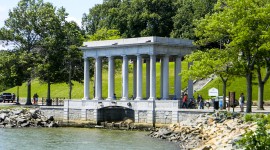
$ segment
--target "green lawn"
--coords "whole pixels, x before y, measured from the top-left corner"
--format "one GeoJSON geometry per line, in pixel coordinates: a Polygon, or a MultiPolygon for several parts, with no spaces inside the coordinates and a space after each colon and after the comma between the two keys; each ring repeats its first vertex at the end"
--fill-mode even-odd
{"type": "MultiPolygon", "coordinates": [[[[246,84],[245,78],[234,78],[228,86],[227,92],[232,91],[236,92],[236,98],[241,92],[246,93],[246,84]]],[[[51,84],[51,97],[68,97],[68,85],[64,83],[57,84],[51,84]]],[[[47,93],[47,83],[41,83],[37,80],[32,81],[32,87],[31,94],[37,93],[41,97],[46,97],[47,93]]],[[[211,82],[203,89],[201,91],[197,91],[205,98],[208,98],[208,90],[213,87],[220,89],[219,90],[219,95],[222,95],[222,81],[216,79],[211,82]]],[[[72,94],[72,99],[81,99],[83,96],[83,83],[74,82],[72,94]]],[[[117,97],[121,97],[121,89],[122,89],[121,85],[122,80],[121,75],[121,71],[117,71],[115,75],[115,92],[117,97]]],[[[174,63],[172,62],[168,65],[170,66],[169,73],[170,80],[169,81],[169,92],[172,96],[174,92],[174,63]]],[[[107,90],[108,89],[107,85],[108,83],[107,70],[103,69],[102,88],[103,86],[102,94],[105,99],[108,93],[107,90]]],[[[160,65],[158,62],[156,68],[157,73],[156,82],[157,80],[156,89],[157,93],[157,97],[160,97],[160,65]]],[[[133,88],[133,75],[131,71],[129,74],[129,96],[133,95],[132,94],[133,88]]],[[[27,87],[24,83],[19,89],[20,97],[26,97],[27,93],[27,87]]],[[[270,85],[268,80],[265,89],[265,99],[270,101],[270,85]]],[[[145,72],[145,64],[143,64],[143,97],[146,93],[145,72]]],[[[253,85],[253,99],[256,100],[257,98],[257,85],[253,85]]],[[[93,98],[93,79],[90,82],[90,97],[93,98]]],[[[184,60],[182,63],[182,71],[184,72],[187,68],[187,64],[184,60]]],[[[13,88],[9,89],[5,92],[11,92],[17,94],[17,87],[13,88]]],[[[182,88],[186,88],[188,82],[182,81],[182,88]]],[[[130,64],[130,70],[132,70],[132,64],[130,64]]],[[[194,96],[197,97],[197,95],[195,92],[194,96]]],[[[256,82],[256,78],[254,78],[254,82],[256,82]]]]}

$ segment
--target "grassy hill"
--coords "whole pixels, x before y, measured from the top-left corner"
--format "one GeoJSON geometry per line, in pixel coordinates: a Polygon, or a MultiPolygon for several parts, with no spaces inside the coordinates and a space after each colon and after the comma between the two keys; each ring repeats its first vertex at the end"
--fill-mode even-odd
{"type": "MultiPolygon", "coordinates": [[[[236,92],[236,97],[238,97],[242,91],[244,94],[246,91],[246,84],[245,78],[236,78],[232,79],[227,88],[227,93],[230,91],[236,92]]],[[[60,83],[56,84],[51,84],[51,97],[68,97],[68,85],[65,83],[60,83]]],[[[219,95],[222,95],[222,82],[218,79],[214,79],[216,80],[211,81],[208,85],[193,95],[197,98],[197,93],[200,93],[204,98],[208,98],[208,90],[214,87],[219,89],[219,95]]],[[[46,97],[47,93],[47,83],[41,83],[37,80],[32,81],[32,87],[31,94],[37,93],[41,97],[46,97]]],[[[72,94],[72,99],[81,99],[83,96],[83,83],[74,82],[72,94]]],[[[121,71],[118,71],[115,75],[115,92],[117,97],[121,97],[122,84],[121,71]]],[[[169,71],[169,76],[170,78],[169,83],[169,92],[172,96],[174,92],[174,63],[172,62],[168,65],[170,66],[169,71]]],[[[102,92],[103,97],[106,98],[108,93],[107,91],[108,87],[107,86],[108,82],[107,69],[103,69],[102,84],[103,89],[102,92]]],[[[156,67],[157,75],[157,85],[156,89],[157,93],[157,97],[160,97],[160,83],[159,85],[160,77],[160,65],[158,62],[156,67]]],[[[133,75],[131,71],[129,74],[129,96],[133,95],[132,94],[133,88],[133,75]]],[[[20,97],[26,97],[27,93],[27,87],[25,83],[19,89],[20,97]]],[[[265,99],[270,101],[270,85],[269,80],[265,88],[265,99]]],[[[143,64],[143,96],[147,95],[146,94],[146,90],[145,68],[145,64],[143,64]]],[[[253,100],[257,100],[257,85],[253,85],[253,100]]],[[[90,82],[90,97],[93,98],[93,78],[90,82]]],[[[17,86],[7,90],[6,92],[11,92],[17,94],[17,86]]],[[[187,64],[184,60],[182,63],[182,71],[187,70],[187,64]]],[[[182,88],[186,88],[187,84],[187,81],[182,81],[182,88]]],[[[130,64],[130,70],[132,70],[132,64],[130,64]]],[[[257,79],[255,77],[254,81],[255,83],[257,79]]]]}

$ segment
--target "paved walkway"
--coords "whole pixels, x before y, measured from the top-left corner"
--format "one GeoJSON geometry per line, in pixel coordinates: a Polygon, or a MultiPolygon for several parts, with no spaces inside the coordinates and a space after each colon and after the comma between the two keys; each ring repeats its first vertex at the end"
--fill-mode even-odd
{"type": "MultiPolygon", "coordinates": [[[[270,113],[270,106],[264,106],[264,110],[257,110],[257,106],[252,106],[252,113],[270,113]]],[[[231,106],[229,110],[231,112],[235,111],[233,112],[240,112],[240,107],[238,106],[233,109],[231,106]]],[[[206,108],[204,109],[206,110],[214,110],[213,107],[208,108],[210,109],[206,108]]],[[[244,112],[242,113],[245,113],[246,109],[246,107],[244,107],[244,112]]],[[[228,107],[226,110],[228,111],[228,107]]]]}
{"type": "MultiPolygon", "coordinates": [[[[257,106],[252,106],[252,113],[268,113],[266,114],[270,113],[270,106],[264,106],[264,110],[257,110],[257,106]]],[[[208,107],[210,108],[205,107],[204,109],[179,109],[184,111],[188,111],[197,112],[195,111],[204,112],[213,112],[214,110],[214,108],[212,107],[208,107]]],[[[234,108],[230,108],[229,112],[230,111],[231,112],[235,111],[233,112],[240,112],[240,108],[238,105],[237,107],[233,109],[234,108]]],[[[6,106],[17,105],[14,103],[0,103],[0,109],[1,107],[2,106],[6,106]]],[[[41,103],[38,104],[40,105],[28,105],[28,107],[30,106],[35,107],[39,106],[50,107],[55,107],[54,105],[52,106],[41,105],[41,103]]],[[[25,103],[20,103],[22,104],[17,106],[25,106],[25,103]]],[[[243,112],[241,113],[245,113],[246,109],[246,107],[245,107],[243,112]]],[[[58,107],[62,107],[64,106],[60,106],[58,107]]],[[[225,109],[228,110],[228,109],[229,108],[225,109]]]]}

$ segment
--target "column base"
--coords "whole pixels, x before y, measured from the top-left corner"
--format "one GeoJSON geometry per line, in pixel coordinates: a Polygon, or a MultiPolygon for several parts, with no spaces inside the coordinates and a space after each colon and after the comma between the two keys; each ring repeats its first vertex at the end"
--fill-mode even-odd
{"type": "Polygon", "coordinates": [[[136,97],[135,100],[144,100],[140,97],[136,97]]]}
{"type": "Polygon", "coordinates": [[[102,98],[95,98],[92,100],[102,100],[102,98]]]}
{"type": "Polygon", "coordinates": [[[105,100],[115,100],[111,97],[109,97],[105,100]]]}
{"type": "Polygon", "coordinates": [[[151,96],[148,100],[149,101],[153,101],[157,99],[153,97],[151,99],[151,96]]]}
{"type": "Polygon", "coordinates": [[[82,100],[90,100],[90,98],[82,98],[82,100]]]}
{"type": "Polygon", "coordinates": [[[126,97],[123,97],[119,100],[130,100],[126,97]]]}

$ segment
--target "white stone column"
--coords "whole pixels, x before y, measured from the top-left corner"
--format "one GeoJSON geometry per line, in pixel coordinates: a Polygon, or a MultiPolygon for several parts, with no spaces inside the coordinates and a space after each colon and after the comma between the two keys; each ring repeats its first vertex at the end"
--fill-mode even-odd
{"type": "Polygon", "coordinates": [[[128,100],[128,57],[125,55],[123,55],[122,71],[122,99],[120,100],[128,100]]]}
{"type": "Polygon", "coordinates": [[[163,98],[161,99],[165,100],[168,100],[169,98],[169,55],[165,55],[163,58],[163,62],[164,61],[162,72],[163,70],[163,98]]]}
{"type": "Polygon", "coordinates": [[[137,55],[137,93],[136,100],[142,100],[142,57],[141,55],[137,55]]]}
{"type": "Polygon", "coordinates": [[[89,94],[89,62],[88,58],[84,58],[84,96],[83,100],[88,100],[90,99],[89,94]]]}
{"type": "Polygon", "coordinates": [[[148,100],[155,100],[156,98],[156,56],[154,55],[150,55],[150,80],[149,78],[150,82],[150,96],[148,100]]]}
{"type": "MultiPolygon", "coordinates": [[[[193,98],[193,81],[191,78],[188,82],[188,98],[193,98]]],[[[188,64],[188,68],[190,68],[193,64],[193,62],[192,62],[188,64]]]]}
{"type": "Polygon", "coordinates": [[[109,56],[108,59],[108,96],[107,100],[113,100],[114,92],[114,80],[115,82],[114,75],[115,71],[113,70],[115,69],[114,66],[114,58],[113,56],[109,56]]]}
{"type": "Polygon", "coordinates": [[[160,60],[160,99],[164,98],[163,97],[163,68],[164,64],[163,57],[161,57],[160,60]]]}
{"type": "Polygon", "coordinates": [[[177,99],[180,99],[181,97],[181,76],[179,75],[181,72],[181,56],[177,56],[175,60],[175,73],[174,92],[177,99]]]}
{"type": "Polygon", "coordinates": [[[135,98],[137,94],[137,85],[136,87],[137,83],[137,61],[135,58],[133,61],[133,97],[135,98]]]}
{"type": "Polygon", "coordinates": [[[146,59],[146,98],[147,100],[150,96],[150,60],[148,59],[146,59]]]}
{"type": "Polygon", "coordinates": [[[99,57],[94,58],[96,59],[95,64],[95,72],[96,70],[95,75],[95,96],[94,100],[101,100],[102,98],[102,59],[103,58],[99,57]]]}

